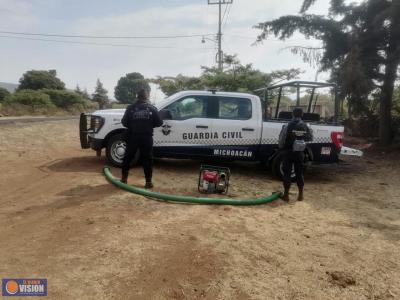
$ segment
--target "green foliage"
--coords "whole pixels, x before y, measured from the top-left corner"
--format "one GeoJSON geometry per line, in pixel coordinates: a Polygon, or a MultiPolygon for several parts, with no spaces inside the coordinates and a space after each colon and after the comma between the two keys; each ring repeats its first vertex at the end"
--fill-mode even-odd
{"type": "Polygon", "coordinates": [[[195,77],[188,77],[180,74],[175,77],[159,77],[156,79],[152,80],[152,82],[158,84],[163,92],[164,93],[169,96],[179,91],[186,90],[197,90],[205,88],[202,83],[201,78],[195,77]]]}
{"type": "Polygon", "coordinates": [[[236,56],[226,55],[224,59],[225,70],[222,72],[215,67],[210,68],[206,67],[202,67],[203,71],[201,77],[187,77],[179,74],[177,77],[158,77],[157,79],[153,79],[152,82],[159,84],[162,91],[168,96],[182,90],[194,90],[217,89],[225,91],[240,92],[248,92],[252,93],[257,89],[264,87],[276,80],[289,80],[297,77],[302,72],[298,69],[281,70],[268,73],[264,73],[256,69],[255,70],[251,64],[246,65],[242,65],[236,56]]]}
{"type": "Polygon", "coordinates": [[[94,94],[92,95],[92,99],[93,101],[98,103],[100,109],[104,109],[109,103],[109,99],[107,94],[107,90],[103,87],[103,85],[99,79],[98,78],[94,94]]]}
{"type": "Polygon", "coordinates": [[[75,103],[66,108],[66,112],[67,111],[73,114],[77,114],[81,113],[85,111],[92,111],[100,109],[98,103],[88,100],[83,99],[83,101],[78,103],[75,103]]]}
{"type": "MultiPolygon", "coordinates": [[[[332,95],[328,94],[320,93],[316,92],[314,95],[313,100],[313,104],[315,100],[318,95],[318,101],[317,99],[318,104],[334,104],[334,98],[332,95]]],[[[300,98],[300,104],[303,105],[308,105],[310,98],[310,94],[307,94],[300,98]]]]}
{"type": "Polygon", "coordinates": [[[124,103],[134,103],[137,99],[137,94],[141,89],[145,89],[150,91],[149,83],[145,80],[143,75],[134,71],[133,73],[129,73],[125,76],[120,78],[115,89],[114,93],[115,97],[119,102],[124,103]]]}
{"type": "MultiPolygon", "coordinates": [[[[63,82],[57,78],[57,74],[55,70],[44,71],[34,70],[25,72],[20,80],[20,85],[15,93],[11,94],[0,87],[0,102],[4,99],[1,108],[1,113],[8,115],[47,114],[71,114],[79,113],[83,111],[90,111],[98,109],[98,104],[91,101],[86,89],[82,91],[78,85],[76,91],[65,90],[65,86],[63,82]]],[[[107,99],[107,90],[100,90],[100,95],[105,95],[107,99]]]]}
{"type": "Polygon", "coordinates": [[[83,99],[87,100],[91,100],[86,88],[83,90],[78,86],[80,85],[77,85],[75,91],[74,89],[75,93],[76,93],[80,95],[83,99]]]}
{"type": "Polygon", "coordinates": [[[400,117],[400,85],[398,85],[395,89],[393,97],[393,106],[392,111],[393,109],[393,115],[400,117]]]}
{"type": "Polygon", "coordinates": [[[32,89],[30,90],[51,89],[61,90],[65,89],[65,85],[57,76],[56,70],[51,70],[47,71],[43,70],[32,70],[25,72],[20,80],[20,84],[17,90],[32,89]]]}
{"type": "Polygon", "coordinates": [[[6,98],[5,103],[7,105],[14,104],[12,103],[20,104],[31,107],[34,111],[35,108],[41,108],[45,107],[49,108],[54,107],[54,105],[51,101],[49,95],[46,94],[40,91],[30,90],[20,90],[11,95],[10,95],[6,98]]]}
{"type": "Polygon", "coordinates": [[[205,69],[202,76],[202,81],[205,87],[212,88],[220,89],[225,91],[229,91],[252,92],[257,89],[265,86],[271,82],[271,77],[267,74],[253,68],[251,64],[243,66],[239,65],[224,72],[220,72],[214,68],[210,69],[205,69]]]}
{"type": "Polygon", "coordinates": [[[305,13],[316,0],[304,0],[300,15],[292,15],[284,16],[274,20],[258,24],[256,27],[262,30],[257,40],[259,42],[273,35],[283,40],[292,36],[297,31],[307,37],[317,38],[323,42],[322,56],[312,54],[297,47],[297,52],[307,59],[317,59],[321,70],[330,70],[332,75],[332,81],[338,83],[341,98],[347,97],[350,114],[371,116],[371,108],[378,107],[371,104],[372,94],[378,95],[380,122],[380,138],[381,144],[387,144],[390,139],[390,111],[394,82],[395,82],[400,61],[400,1],[374,0],[367,0],[360,2],[347,4],[345,0],[331,0],[328,17],[305,13]]]}
{"type": "Polygon", "coordinates": [[[7,89],[3,88],[0,87],[0,102],[2,102],[6,97],[10,95],[10,93],[7,89]]]}
{"type": "Polygon", "coordinates": [[[85,102],[84,98],[80,95],[73,91],[64,90],[42,89],[41,92],[46,94],[49,96],[52,103],[59,108],[68,109],[74,106],[79,105],[85,106],[85,102]]]}
{"type": "MultiPolygon", "coordinates": [[[[365,114],[369,108],[368,97],[377,87],[373,80],[382,81],[383,74],[379,74],[379,70],[384,62],[381,51],[385,51],[385,43],[388,35],[387,26],[384,26],[385,20],[388,20],[390,5],[386,0],[365,1],[357,5],[353,4],[347,5],[341,0],[331,1],[330,16],[320,16],[308,14],[297,16],[284,16],[272,21],[261,23],[256,27],[263,31],[258,38],[258,42],[267,39],[269,35],[274,35],[283,40],[290,37],[297,31],[306,36],[322,40],[324,47],[320,56],[320,48],[315,49],[297,46],[293,48],[293,52],[301,54],[305,59],[313,60],[317,59],[320,64],[321,69],[325,71],[332,70],[332,79],[338,83],[343,97],[349,97],[355,114],[365,114]],[[379,10],[381,14],[377,15],[379,10]]],[[[315,1],[304,0],[301,12],[305,13],[315,1]]]]}

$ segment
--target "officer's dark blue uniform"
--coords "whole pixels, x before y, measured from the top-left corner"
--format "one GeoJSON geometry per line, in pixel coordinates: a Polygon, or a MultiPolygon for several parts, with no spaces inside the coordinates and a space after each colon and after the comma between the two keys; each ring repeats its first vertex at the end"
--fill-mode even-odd
{"type": "Polygon", "coordinates": [[[153,128],[161,126],[163,122],[159,116],[157,108],[152,105],[148,102],[148,93],[145,89],[138,92],[138,99],[136,103],[128,106],[121,121],[123,126],[124,126],[128,129],[126,138],[127,146],[123,162],[122,173],[122,182],[126,183],[128,176],[131,162],[135,156],[138,149],[140,152],[140,156],[146,180],[146,188],[153,188],[152,179],[153,145],[153,128]]]}
{"type": "Polygon", "coordinates": [[[304,178],[304,158],[305,142],[312,140],[312,130],[301,120],[303,113],[302,108],[295,108],[293,111],[293,120],[288,123],[282,130],[280,137],[281,142],[281,149],[283,152],[283,169],[284,177],[283,175],[284,194],[283,199],[287,201],[289,200],[289,192],[291,184],[291,175],[293,166],[295,172],[297,184],[299,191],[298,199],[299,201],[303,200],[304,178]]]}

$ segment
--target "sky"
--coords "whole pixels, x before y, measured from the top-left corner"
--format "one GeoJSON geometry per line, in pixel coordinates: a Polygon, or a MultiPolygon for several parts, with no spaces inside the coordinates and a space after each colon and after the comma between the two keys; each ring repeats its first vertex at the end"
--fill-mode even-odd
{"type": "MultiPolygon", "coordinates": [[[[70,35],[113,36],[155,36],[200,35],[196,37],[173,39],[101,39],[46,37],[32,36],[28,38],[54,40],[50,41],[22,39],[10,34],[0,33],[0,82],[17,83],[22,74],[28,70],[37,69],[43,70],[56,69],[59,78],[65,82],[67,87],[73,89],[78,84],[92,94],[98,77],[103,82],[111,98],[114,98],[114,88],[119,78],[129,72],[139,72],[149,79],[158,76],[175,76],[179,74],[194,76],[200,75],[202,66],[215,66],[216,44],[213,40],[218,28],[218,5],[207,5],[207,0],[31,0],[0,0],[0,31],[70,35]],[[201,34],[206,36],[207,40],[203,44],[201,34]],[[71,41],[74,43],[66,43],[62,41],[71,41]]],[[[260,31],[252,27],[258,23],[271,20],[287,14],[298,14],[302,0],[233,0],[233,4],[226,10],[223,26],[223,52],[230,54],[237,54],[242,63],[252,63],[254,67],[265,72],[282,69],[299,68],[305,71],[300,78],[306,80],[315,80],[316,69],[303,62],[300,57],[283,48],[293,45],[312,46],[320,45],[318,41],[308,40],[298,34],[291,39],[283,42],[273,38],[269,39],[258,45],[252,45],[260,31]]],[[[309,13],[326,14],[328,10],[329,0],[319,0],[309,13]]],[[[152,96],[155,101],[163,97],[162,93],[153,87],[152,96]]],[[[323,80],[327,79],[327,74],[321,74],[318,79],[323,80]]]]}

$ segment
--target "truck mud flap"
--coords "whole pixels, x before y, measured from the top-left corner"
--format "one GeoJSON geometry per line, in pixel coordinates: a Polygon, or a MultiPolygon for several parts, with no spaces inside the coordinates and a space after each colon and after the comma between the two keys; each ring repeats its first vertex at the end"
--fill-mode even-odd
{"type": "Polygon", "coordinates": [[[83,113],[81,113],[80,117],[79,130],[81,147],[82,149],[86,149],[90,148],[90,146],[88,136],[88,117],[90,117],[90,115],[83,113]]]}

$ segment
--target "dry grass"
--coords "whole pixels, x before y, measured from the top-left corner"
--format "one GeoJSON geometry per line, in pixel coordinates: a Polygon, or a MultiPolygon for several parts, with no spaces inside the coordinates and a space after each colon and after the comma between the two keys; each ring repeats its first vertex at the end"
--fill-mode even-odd
{"type": "MultiPolygon", "coordinates": [[[[0,273],[5,277],[47,278],[49,283],[49,299],[316,299],[400,299],[400,293],[400,188],[398,181],[400,174],[399,156],[369,155],[362,159],[347,160],[345,164],[310,169],[306,178],[306,198],[304,202],[287,204],[279,200],[271,204],[251,207],[184,205],[160,202],[125,192],[114,187],[105,180],[101,172],[105,160],[95,156],[92,150],[80,150],[76,121],[55,122],[0,126],[0,152],[3,170],[0,176],[0,241],[0,273]]],[[[155,191],[195,196],[199,161],[158,160],[155,164],[155,191]]],[[[232,185],[228,196],[234,198],[247,198],[267,194],[281,188],[281,183],[275,180],[262,168],[252,164],[229,163],[232,173],[232,185]]],[[[131,171],[130,184],[144,184],[142,169],[136,168],[131,171]]],[[[290,196],[294,199],[296,194],[295,188],[290,196]]],[[[119,170],[114,169],[113,173],[119,176],[119,170]]]]}

